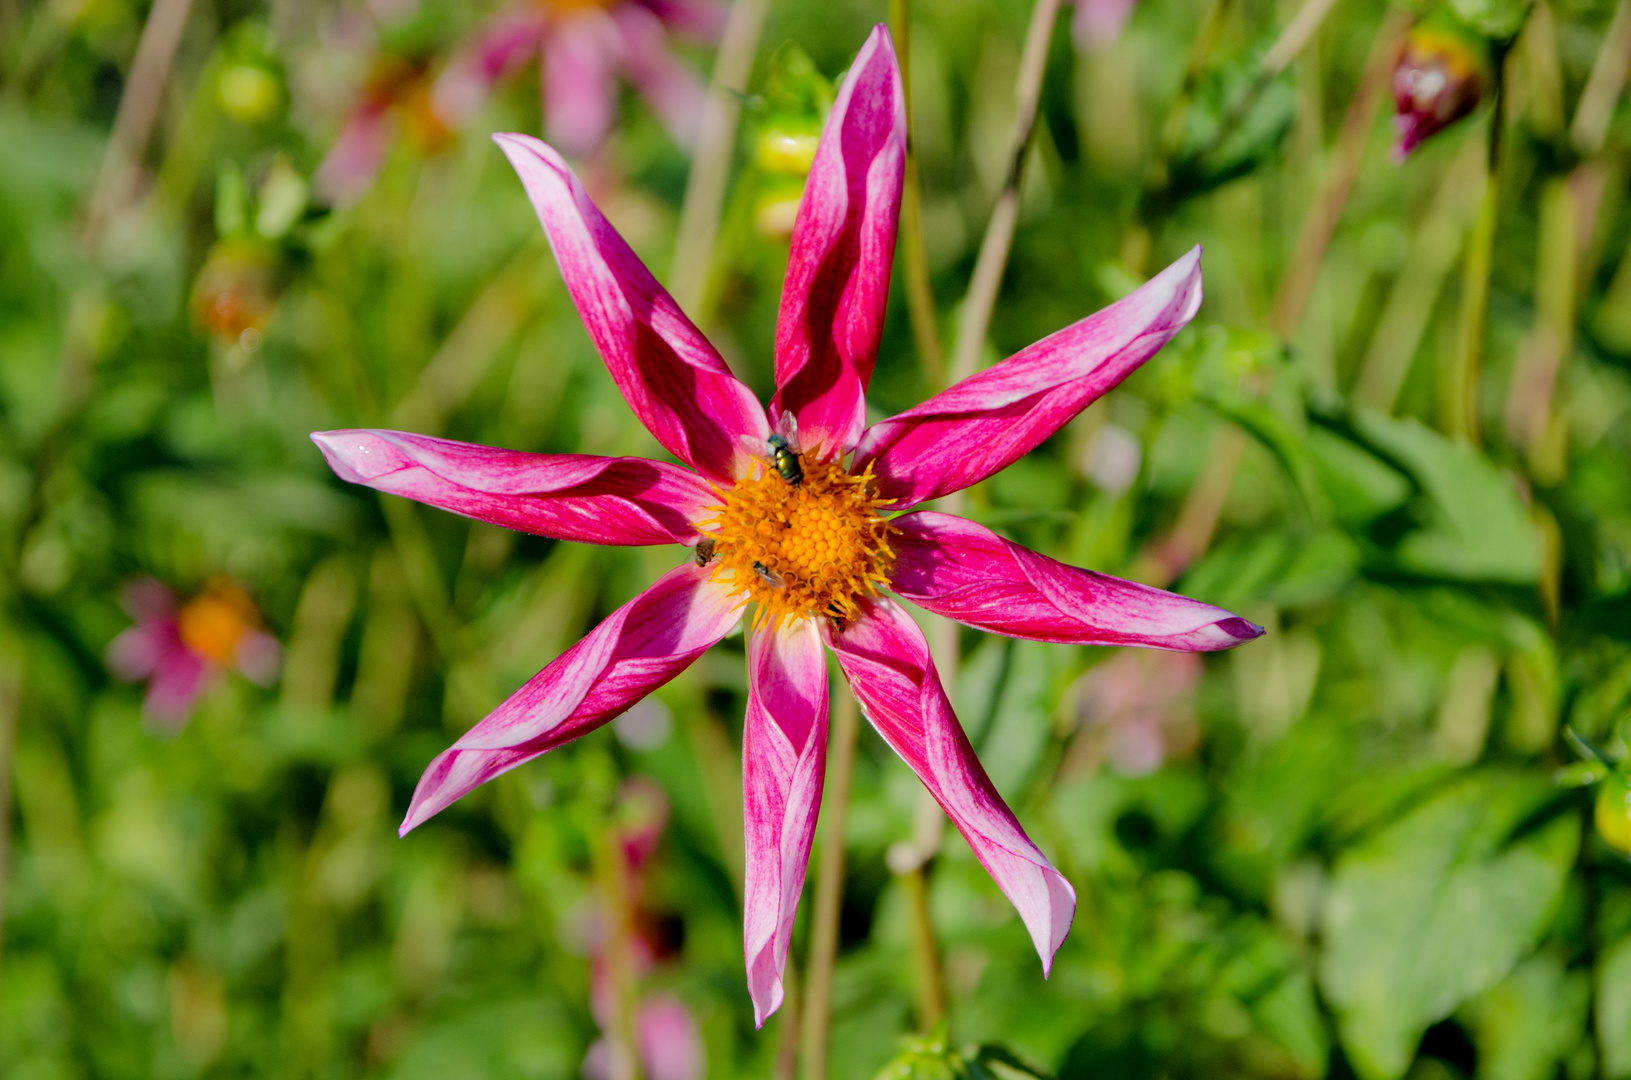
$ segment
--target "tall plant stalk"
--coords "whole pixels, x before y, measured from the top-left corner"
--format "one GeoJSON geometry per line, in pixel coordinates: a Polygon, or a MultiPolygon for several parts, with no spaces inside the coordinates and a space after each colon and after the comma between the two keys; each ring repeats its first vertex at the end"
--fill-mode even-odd
{"type": "Polygon", "coordinates": [[[859,728],[857,703],[840,676],[837,681],[829,740],[828,768],[824,784],[823,834],[809,947],[801,1039],[802,1053],[801,1076],[806,1080],[825,1080],[828,1070],[832,977],[837,954],[845,872],[845,848],[847,813],[859,728]]]}
{"type": "Polygon", "coordinates": [[[1482,442],[1479,417],[1479,391],[1500,187],[1501,127],[1503,122],[1502,93],[1498,77],[1495,103],[1490,115],[1488,141],[1488,168],[1481,182],[1463,266],[1461,309],[1455,349],[1443,374],[1440,404],[1441,426],[1445,433],[1479,447],[1482,442]]]}
{"type": "Polygon", "coordinates": [[[936,311],[923,236],[921,180],[918,165],[913,114],[910,52],[911,26],[909,0],[890,0],[890,19],[902,81],[907,127],[907,143],[900,214],[901,247],[909,319],[926,382],[937,389],[945,384],[945,357],[937,323],[936,311]]]}

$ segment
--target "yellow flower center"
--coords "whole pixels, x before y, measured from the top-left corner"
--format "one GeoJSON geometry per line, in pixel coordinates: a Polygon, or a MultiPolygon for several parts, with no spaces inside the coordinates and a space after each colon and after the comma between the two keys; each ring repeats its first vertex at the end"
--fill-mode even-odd
{"type": "Polygon", "coordinates": [[[195,652],[225,666],[233,661],[237,647],[244,634],[258,623],[257,613],[252,600],[239,588],[229,583],[212,583],[206,590],[185,605],[178,614],[178,632],[184,643],[195,652]]]}
{"type": "Polygon", "coordinates": [[[879,510],[893,500],[877,498],[871,469],[852,475],[837,463],[819,463],[799,454],[801,477],[795,484],[775,469],[761,466],[726,493],[715,517],[698,524],[705,537],[698,556],[705,557],[711,539],[716,569],[712,580],[730,583],[760,607],[755,619],[779,624],[791,617],[806,618],[821,615],[847,620],[858,612],[857,600],[880,592],[895,557],[887,538],[892,529],[879,510]]]}

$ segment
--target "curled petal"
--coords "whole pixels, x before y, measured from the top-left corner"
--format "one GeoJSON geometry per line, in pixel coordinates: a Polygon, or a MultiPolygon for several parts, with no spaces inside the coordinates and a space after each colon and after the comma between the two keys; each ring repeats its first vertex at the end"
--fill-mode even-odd
{"type": "Polygon", "coordinates": [[[770,408],[773,416],[788,410],[796,416],[804,450],[820,447],[827,460],[848,452],[860,437],[865,423],[864,392],[872,372],[880,338],[893,259],[904,166],[906,122],[902,85],[891,39],[883,26],[876,27],[852,64],[828,117],[803,193],[795,223],[778,322],[775,352],[778,390],[770,408]]]}
{"type": "Polygon", "coordinates": [[[1210,651],[1229,648],[1260,636],[1264,629],[1225,610],[1169,592],[1063,564],[1015,544],[968,520],[936,512],[915,512],[894,519],[891,543],[897,555],[891,582],[892,591],[930,611],[991,632],[1049,642],[1101,645],[1138,645],[1178,651],[1210,651]]]}
{"type": "Polygon", "coordinates": [[[508,528],[565,540],[612,545],[693,544],[699,534],[691,523],[708,516],[706,508],[719,498],[697,474],[670,464],[639,458],[528,454],[396,431],[355,429],[312,434],[336,474],[344,479],[508,528]]]}
{"type": "Polygon", "coordinates": [[[666,33],[658,17],[650,9],[634,4],[624,4],[612,12],[622,34],[624,64],[630,78],[679,144],[688,148],[694,144],[706,92],[699,79],[673,56],[668,47],[666,33]]]}
{"type": "Polygon", "coordinates": [[[590,335],[630,407],[664,447],[708,477],[726,483],[746,473],[753,461],[752,452],[738,445],[739,435],[762,446],[770,430],[762,407],[592,203],[564,161],[546,144],[524,135],[502,134],[493,136],[519,174],[560,265],[564,280],[590,335]]]}
{"type": "Polygon", "coordinates": [[[744,929],[747,978],[758,1026],[781,1005],[784,994],[782,978],[820,804],[827,737],[827,675],[820,635],[812,620],[796,619],[779,629],[763,624],[752,633],[749,660],[749,697],[743,737],[743,769],[745,834],[744,929]]]}
{"type": "Polygon", "coordinates": [[[484,782],[603,724],[676,675],[732,628],[740,602],[727,588],[709,582],[710,571],[688,563],[672,571],[613,614],[543,670],[432,762],[419,782],[401,830],[404,834],[484,782]]]}
{"type": "Polygon", "coordinates": [[[596,7],[562,15],[553,21],[543,37],[541,79],[546,126],[549,137],[567,152],[584,157],[598,149],[607,136],[615,119],[617,90],[615,72],[622,55],[622,40],[615,21],[596,7]]]}
{"type": "Polygon", "coordinates": [[[1157,352],[1194,316],[1201,302],[1200,250],[1198,246],[1129,296],[953,386],[925,402],[868,429],[856,451],[856,468],[872,463],[882,493],[904,508],[966,487],[998,472],[1046,439],[1157,352]]]}
{"type": "Polygon", "coordinates": [[[1075,896],[1071,886],[1029,839],[987,777],[952,710],[920,630],[899,605],[888,599],[874,602],[840,633],[827,629],[827,638],[870,723],[918,776],[968,842],[980,862],[1016,908],[1047,971],[1074,918],[1075,896]]]}
{"type": "Polygon", "coordinates": [[[389,99],[366,96],[347,116],[336,140],[314,174],[313,186],[319,196],[340,206],[359,200],[372,184],[389,151],[392,128],[389,99]]]}
{"type": "Polygon", "coordinates": [[[447,124],[457,126],[478,110],[496,84],[533,56],[538,54],[545,25],[545,11],[537,5],[525,4],[500,13],[478,32],[470,43],[462,48],[436,82],[432,94],[432,104],[438,116],[447,124]]]}

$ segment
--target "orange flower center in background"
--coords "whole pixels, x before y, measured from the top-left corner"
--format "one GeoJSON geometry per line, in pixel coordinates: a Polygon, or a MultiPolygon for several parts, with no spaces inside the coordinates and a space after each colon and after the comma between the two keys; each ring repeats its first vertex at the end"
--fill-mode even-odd
{"type": "Polygon", "coordinates": [[[877,594],[886,583],[895,556],[887,541],[891,527],[879,511],[892,500],[878,499],[871,469],[856,476],[835,463],[819,463],[799,454],[802,477],[795,485],[774,469],[762,466],[724,495],[717,516],[698,525],[706,538],[714,541],[715,580],[730,583],[760,606],[756,621],[768,619],[779,625],[789,617],[854,617],[861,597],[877,594]]]}
{"type": "Polygon", "coordinates": [[[184,644],[195,652],[223,666],[233,662],[238,645],[245,633],[258,624],[258,613],[253,602],[243,590],[230,583],[212,583],[199,595],[185,605],[178,614],[178,632],[184,644]]]}

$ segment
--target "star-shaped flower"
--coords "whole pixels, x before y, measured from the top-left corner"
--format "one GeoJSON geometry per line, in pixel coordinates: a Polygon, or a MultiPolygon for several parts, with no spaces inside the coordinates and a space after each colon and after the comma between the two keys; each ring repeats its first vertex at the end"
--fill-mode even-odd
{"type": "Polygon", "coordinates": [[[906,121],[900,77],[888,32],[876,28],[849,69],[822,135],[795,226],[775,345],[777,390],[766,411],[610,226],[554,149],[525,135],[495,136],[521,177],[590,335],[631,408],[683,466],[643,459],[518,453],[391,431],[336,431],[313,435],[340,477],[487,521],[563,540],[626,545],[680,543],[694,555],[609,617],[432,762],[419,783],[402,829],[411,829],[480,784],[611,720],[724,638],[751,604],[743,771],[746,828],[745,951],[749,989],[760,1023],[782,1003],[784,965],[820,802],[827,740],[828,683],[823,648],[832,650],[870,722],[926,785],[1019,913],[1047,969],[1074,916],[1074,889],[1027,837],[986,776],[954,714],[921,631],[894,596],[979,629],[1045,641],[1194,651],[1224,649],[1260,635],[1262,629],[1217,607],[1056,562],[959,517],[914,507],[987,478],[1028,452],[1149,358],[1194,316],[1202,296],[1197,248],[1131,295],[897,416],[867,427],[864,396],[880,340],[902,185],[906,121]]]}

